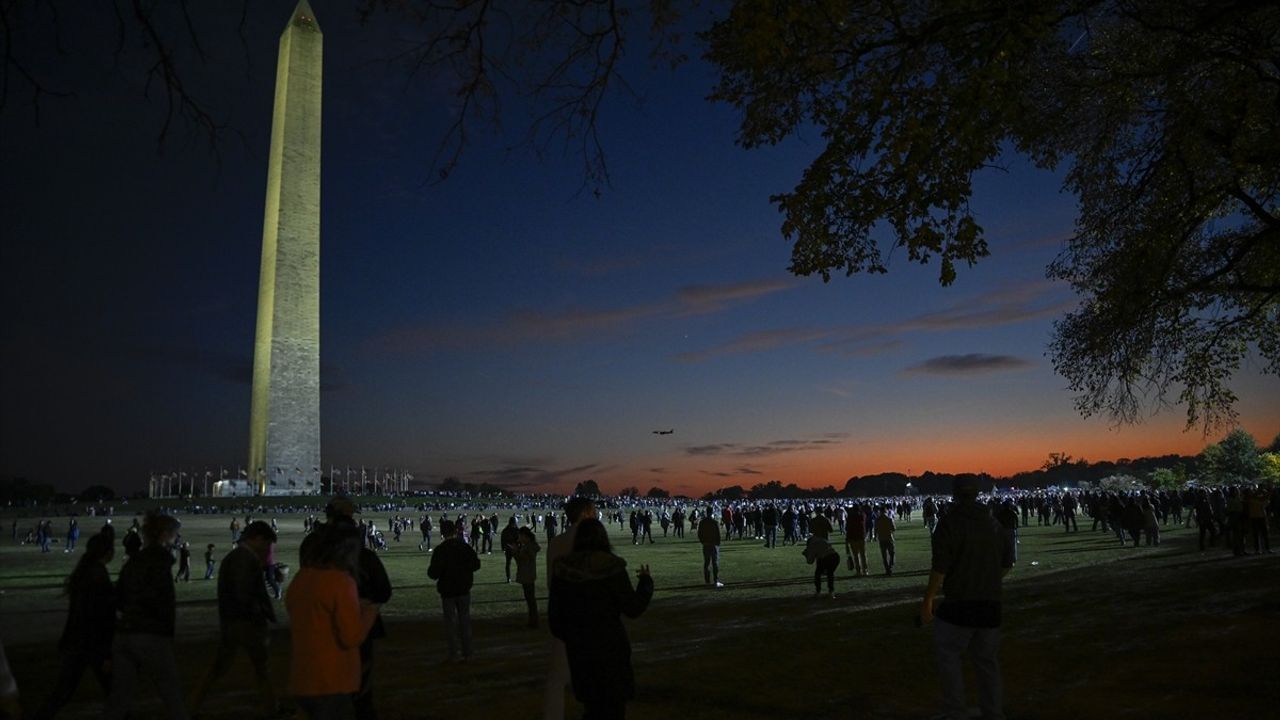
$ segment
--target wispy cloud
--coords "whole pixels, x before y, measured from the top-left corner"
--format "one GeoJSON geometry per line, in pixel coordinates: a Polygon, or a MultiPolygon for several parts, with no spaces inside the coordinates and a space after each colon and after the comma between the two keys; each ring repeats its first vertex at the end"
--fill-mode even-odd
{"type": "Polygon", "coordinates": [[[655,304],[634,306],[611,309],[578,309],[552,313],[524,312],[513,315],[504,323],[507,337],[564,339],[585,334],[612,330],[637,321],[663,314],[667,306],[655,304]]]}
{"type": "Polygon", "coordinates": [[[1030,361],[1016,356],[980,354],[947,355],[931,358],[922,363],[906,368],[903,372],[907,374],[950,375],[968,375],[1022,369],[1031,365],[1030,361]]]}
{"type": "Polygon", "coordinates": [[[936,332],[1008,325],[1057,315],[1077,304],[1075,298],[1063,298],[1065,286],[1045,280],[1006,287],[958,300],[940,310],[889,323],[812,327],[777,328],[746,333],[721,345],[680,354],[675,357],[684,362],[698,362],[724,355],[767,351],[785,347],[809,345],[822,352],[834,352],[851,356],[870,355],[893,351],[901,346],[901,335],[916,332],[936,332]]]}
{"type": "Polygon", "coordinates": [[[705,314],[723,311],[736,303],[753,299],[795,287],[797,282],[791,279],[749,281],[723,285],[711,285],[691,286],[680,289],[676,296],[684,314],[705,314]]]}
{"type": "Polygon", "coordinates": [[[368,346],[375,351],[391,354],[463,347],[486,347],[542,340],[566,341],[618,331],[638,322],[719,313],[755,299],[795,287],[796,281],[786,278],[754,280],[728,284],[688,286],[678,290],[671,296],[651,302],[611,308],[565,308],[552,311],[540,310],[517,311],[498,321],[461,326],[429,322],[397,328],[371,340],[368,346]]]}
{"type": "Polygon", "coordinates": [[[762,457],[822,448],[842,443],[843,435],[832,433],[813,439],[795,439],[777,440],[762,444],[723,443],[684,447],[685,456],[696,457],[762,457]]]}
{"type": "Polygon", "coordinates": [[[466,474],[466,479],[472,482],[493,484],[509,488],[535,489],[561,485],[579,479],[585,480],[591,475],[605,473],[612,468],[595,463],[591,463],[569,468],[551,468],[539,463],[508,463],[498,467],[472,470],[466,474]]]}

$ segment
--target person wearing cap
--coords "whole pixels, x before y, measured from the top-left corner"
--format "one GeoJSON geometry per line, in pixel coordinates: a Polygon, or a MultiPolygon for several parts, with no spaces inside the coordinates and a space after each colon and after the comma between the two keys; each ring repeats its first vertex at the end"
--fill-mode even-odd
{"type": "Polygon", "coordinates": [[[378,616],[378,605],[359,599],[357,581],[363,536],[354,523],[344,522],[335,515],[329,522],[318,525],[303,547],[300,558],[301,567],[286,591],[285,604],[290,617],[292,650],[290,655],[289,692],[310,720],[346,719],[355,713],[355,699],[362,682],[361,647],[378,616]]]}
{"type": "Polygon", "coordinates": [[[220,626],[220,642],[213,662],[193,692],[190,703],[191,712],[197,712],[215,681],[225,675],[242,649],[252,664],[263,710],[269,716],[276,715],[279,711],[270,677],[268,663],[269,625],[276,623],[275,611],[264,581],[264,570],[267,558],[278,537],[265,521],[252,521],[245,527],[237,544],[221,561],[217,575],[218,589],[217,595],[220,626]]]}
{"type": "Polygon", "coordinates": [[[967,652],[973,660],[982,716],[990,720],[1003,720],[1003,689],[998,657],[1000,638],[1002,578],[1013,565],[1012,548],[1004,539],[1001,525],[977,499],[978,489],[976,478],[960,476],[953,487],[954,503],[938,524],[932,536],[932,560],[929,580],[920,610],[920,624],[934,623],[934,651],[942,688],[944,717],[955,720],[969,717],[963,684],[962,656],[967,652]],[[934,602],[940,589],[945,599],[935,613],[934,602]]]}
{"type": "MultiPolygon", "coordinates": [[[[392,589],[385,567],[375,551],[367,546],[369,536],[363,526],[352,517],[359,511],[351,499],[343,496],[336,496],[325,507],[326,523],[320,527],[322,531],[334,526],[358,529],[365,542],[358,552],[356,579],[358,597],[362,603],[379,608],[391,599],[392,589]]],[[[355,716],[360,720],[376,720],[377,716],[372,693],[372,672],[374,665],[374,640],[387,636],[380,612],[375,616],[371,627],[359,646],[360,670],[360,680],[359,689],[353,697],[355,716]]],[[[309,552],[308,543],[321,541],[324,532],[314,532],[304,541],[299,554],[305,558],[309,552]]]]}

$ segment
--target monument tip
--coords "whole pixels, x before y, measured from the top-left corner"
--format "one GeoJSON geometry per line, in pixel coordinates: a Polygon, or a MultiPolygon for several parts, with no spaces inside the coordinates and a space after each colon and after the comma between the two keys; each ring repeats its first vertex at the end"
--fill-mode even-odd
{"type": "Polygon", "coordinates": [[[300,0],[291,15],[290,25],[306,28],[320,33],[320,27],[316,19],[316,16],[308,0],[300,0]]]}

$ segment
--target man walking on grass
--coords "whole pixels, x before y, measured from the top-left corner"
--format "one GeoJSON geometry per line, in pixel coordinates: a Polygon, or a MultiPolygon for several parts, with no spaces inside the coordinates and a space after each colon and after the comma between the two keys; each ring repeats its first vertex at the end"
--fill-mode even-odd
{"type": "Polygon", "coordinates": [[[275,612],[264,581],[264,562],[277,537],[266,522],[254,521],[245,528],[234,548],[221,560],[217,596],[220,625],[220,642],[213,662],[195,689],[189,705],[192,715],[197,713],[214,682],[226,675],[238,654],[243,651],[251,662],[264,714],[270,718],[279,714],[268,665],[269,626],[276,622],[275,612]]]}
{"type": "Polygon", "coordinates": [[[704,567],[704,582],[716,588],[721,588],[725,585],[718,580],[719,562],[719,546],[721,542],[721,536],[719,526],[713,516],[712,510],[708,507],[699,523],[697,532],[699,541],[702,547],[704,567]]]}
{"type": "Polygon", "coordinates": [[[920,624],[935,623],[934,642],[935,658],[942,686],[944,719],[959,720],[969,717],[963,683],[962,657],[967,651],[973,662],[982,717],[988,720],[1003,720],[1003,689],[998,657],[1000,639],[1002,578],[1013,565],[1012,548],[1002,537],[1002,527],[985,506],[977,503],[978,487],[974,478],[957,478],[954,487],[954,504],[939,523],[932,537],[932,560],[930,577],[920,610],[920,624]],[[934,603],[940,589],[945,599],[935,612],[934,603]]]}
{"type": "Polygon", "coordinates": [[[456,526],[451,521],[443,521],[440,528],[444,541],[436,547],[427,571],[428,577],[436,581],[438,591],[442,602],[448,649],[447,662],[469,659],[472,653],[472,638],[470,618],[470,592],[473,585],[474,575],[481,565],[477,552],[457,538],[456,526]]]}

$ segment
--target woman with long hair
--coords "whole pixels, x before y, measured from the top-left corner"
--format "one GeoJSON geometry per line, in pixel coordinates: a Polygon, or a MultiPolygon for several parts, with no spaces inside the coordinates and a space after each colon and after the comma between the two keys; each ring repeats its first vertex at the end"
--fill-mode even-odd
{"type": "Polygon", "coordinates": [[[289,690],[310,719],[347,718],[353,711],[353,695],[359,691],[361,680],[360,646],[378,616],[378,606],[359,600],[356,578],[363,534],[357,527],[329,522],[313,533],[301,558],[301,568],[286,590],[285,601],[290,618],[292,651],[289,678],[289,690]]]}
{"type": "Polygon", "coordinates": [[[75,568],[65,581],[63,592],[69,599],[68,615],[58,646],[62,662],[56,686],[33,717],[37,720],[52,720],[73,696],[86,669],[92,671],[106,695],[110,692],[111,652],[116,621],[115,612],[115,591],[107,567],[114,555],[113,534],[99,533],[89,539],[75,568]]]}
{"type": "Polygon", "coordinates": [[[552,634],[565,643],[574,695],[584,706],[584,720],[611,720],[625,717],[625,705],[635,694],[630,643],[621,616],[636,618],[646,609],[653,594],[653,582],[647,565],[640,565],[637,584],[634,588],[626,570],[626,562],[612,553],[607,531],[598,519],[582,519],[576,526],[573,551],[553,564],[550,588],[549,618],[552,634]]]}

